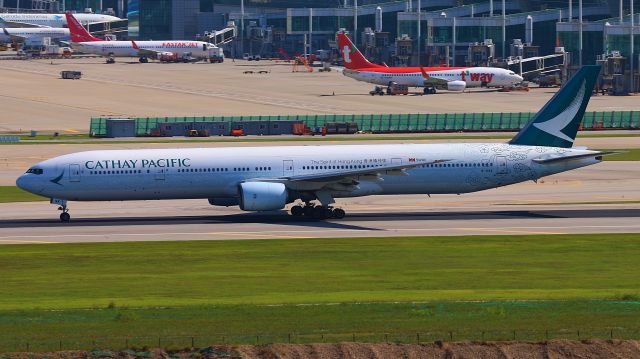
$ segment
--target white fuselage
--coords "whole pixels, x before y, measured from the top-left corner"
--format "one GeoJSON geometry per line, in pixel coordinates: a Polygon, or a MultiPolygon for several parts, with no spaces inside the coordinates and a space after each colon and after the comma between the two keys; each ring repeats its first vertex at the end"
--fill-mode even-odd
{"type": "MultiPolygon", "coordinates": [[[[137,41],[136,44],[140,50],[148,50],[160,53],[172,53],[183,54],[190,53],[192,57],[201,58],[207,58],[212,45],[205,42],[197,41],[178,41],[169,40],[165,41],[137,41]]],[[[82,52],[106,56],[123,57],[136,57],[140,56],[140,51],[134,47],[132,41],[97,41],[93,42],[86,42],[72,43],[72,47],[82,52]]]]}
{"type": "MultiPolygon", "coordinates": [[[[67,27],[67,23],[65,14],[38,14],[16,13],[4,13],[0,15],[0,19],[8,22],[12,22],[36,25],[41,26],[58,28],[67,27]]],[[[99,14],[91,14],[79,13],[74,15],[79,22],[84,25],[96,23],[119,21],[121,19],[114,16],[99,14]]]]}
{"type": "MultiPolygon", "coordinates": [[[[125,150],[93,151],[70,154],[44,161],[33,167],[37,173],[26,173],[17,180],[18,186],[33,193],[52,198],[80,201],[98,201],[238,197],[238,185],[243,182],[324,173],[338,173],[355,169],[413,163],[426,165],[411,168],[400,174],[390,172],[379,176],[360,176],[356,187],[345,191],[336,186],[328,190],[334,198],[373,195],[412,194],[457,194],[478,191],[530,180],[601,162],[597,159],[586,158],[556,163],[540,164],[532,160],[541,156],[592,153],[593,151],[560,148],[512,145],[501,143],[478,143],[474,144],[409,144],[387,145],[291,146],[272,147],[125,150]],[[426,164],[437,160],[447,160],[437,164],[426,164]]],[[[289,183],[288,190],[304,191],[305,184],[289,183]]]]}
{"type": "Polygon", "coordinates": [[[0,42],[5,42],[3,43],[11,42],[13,37],[22,38],[26,40],[31,40],[42,39],[47,37],[53,40],[61,41],[70,40],[70,34],[68,28],[4,28],[0,33],[0,42]]]}
{"type": "MultiPolygon", "coordinates": [[[[475,68],[429,71],[426,72],[429,78],[441,82],[464,81],[467,87],[497,87],[512,86],[521,82],[523,78],[509,70],[487,67],[473,67],[475,68]]],[[[345,69],[343,72],[345,76],[353,78],[357,80],[385,86],[392,82],[411,87],[424,87],[430,80],[424,77],[422,71],[397,73],[380,71],[352,70],[345,69]]]]}

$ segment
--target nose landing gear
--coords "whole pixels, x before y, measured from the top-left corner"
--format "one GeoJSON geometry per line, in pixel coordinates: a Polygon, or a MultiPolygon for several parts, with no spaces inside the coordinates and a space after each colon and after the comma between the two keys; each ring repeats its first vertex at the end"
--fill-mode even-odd
{"type": "Polygon", "coordinates": [[[340,219],[344,218],[346,214],[344,210],[340,208],[334,208],[330,206],[314,205],[307,202],[304,206],[296,205],[291,208],[291,215],[295,217],[302,217],[302,216],[315,219],[340,219]]]}
{"type": "Polygon", "coordinates": [[[70,214],[68,213],[69,211],[66,200],[56,199],[52,198],[50,201],[51,204],[54,204],[59,205],[58,210],[63,211],[60,215],[60,221],[63,222],[69,222],[71,218],[70,214]]]}

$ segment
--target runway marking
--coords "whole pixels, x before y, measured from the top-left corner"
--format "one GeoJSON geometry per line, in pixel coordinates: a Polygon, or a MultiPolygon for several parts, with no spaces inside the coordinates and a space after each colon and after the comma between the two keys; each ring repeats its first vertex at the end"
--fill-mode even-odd
{"type": "Polygon", "coordinates": [[[314,238],[316,237],[287,236],[283,235],[271,234],[267,234],[264,232],[209,232],[208,235],[223,235],[240,236],[244,236],[248,237],[255,236],[273,238],[291,239],[293,238],[297,239],[304,238],[314,238]]]}
{"type": "MultiPolygon", "coordinates": [[[[315,230],[295,230],[275,231],[270,234],[264,231],[248,232],[192,232],[146,233],[125,233],[103,234],[68,234],[34,235],[4,236],[0,237],[0,242],[14,242],[19,239],[72,238],[104,238],[117,240],[115,237],[190,236],[199,236],[232,235],[249,237],[254,236],[260,236],[272,238],[294,239],[309,238],[323,238],[310,236],[308,235],[319,233],[315,230]],[[282,233],[291,233],[292,235],[283,236],[282,233]]],[[[586,226],[528,226],[510,227],[497,229],[487,228],[460,227],[438,228],[406,228],[367,230],[337,229],[323,229],[324,233],[330,234],[343,233],[360,233],[363,235],[369,235],[372,233],[382,233],[389,234],[395,232],[439,232],[455,230],[486,232],[519,233],[538,234],[562,234],[564,233],[540,231],[541,230],[559,230],[582,229],[618,229],[627,230],[640,228],[640,225],[621,225],[616,226],[612,225],[586,226]]],[[[62,243],[58,242],[33,241],[39,243],[62,243]]]]}
{"type": "MultiPolygon", "coordinates": [[[[43,241],[25,240],[27,241],[18,240],[4,239],[0,239],[0,243],[1,242],[9,244],[19,244],[23,243],[34,244],[63,244],[63,242],[43,241]]],[[[16,238],[18,237],[14,237],[12,238],[16,238]]]]}
{"type": "Polygon", "coordinates": [[[568,234],[570,233],[562,232],[547,232],[537,231],[515,230],[497,229],[477,228],[459,228],[462,230],[476,231],[487,232],[513,233],[524,234],[554,234],[558,235],[563,234],[568,234]]]}

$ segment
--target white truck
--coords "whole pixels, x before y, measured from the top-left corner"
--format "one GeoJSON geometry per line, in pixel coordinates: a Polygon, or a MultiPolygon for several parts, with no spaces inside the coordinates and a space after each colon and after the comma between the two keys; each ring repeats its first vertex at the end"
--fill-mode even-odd
{"type": "Polygon", "coordinates": [[[211,63],[222,63],[224,60],[224,53],[222,48],[218,47],[213,47],[209,48],[209,55],[208,55],[210,64],[211,63]]]}

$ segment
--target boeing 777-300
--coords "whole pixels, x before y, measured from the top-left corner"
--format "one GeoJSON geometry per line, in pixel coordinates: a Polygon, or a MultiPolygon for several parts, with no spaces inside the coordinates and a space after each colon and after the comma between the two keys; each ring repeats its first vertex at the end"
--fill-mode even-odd
{"type": "Polygon", "coordinates": [[[62,211],[60,218],[63,222],[70,221],[68,201],[105,201],[183,199],[207,199],[212,206],[237,206],[246,211],[265,211],[280,210],[292,202],[291,215],[321,219],[345,217],[345,210],[334,206],[336,198],[365,196],[411,194],[418,195],[470,193],[527,181],[599,163],[608,152],[572,148],[575,138],[600,70],[600,66],[583,66],[524,127],[509,143],[388,144],[211,148],[116,150],[106,150],[72,153],[40,162],[17,179],[17,185],[26,191],[49,198],[62,211]]]}

